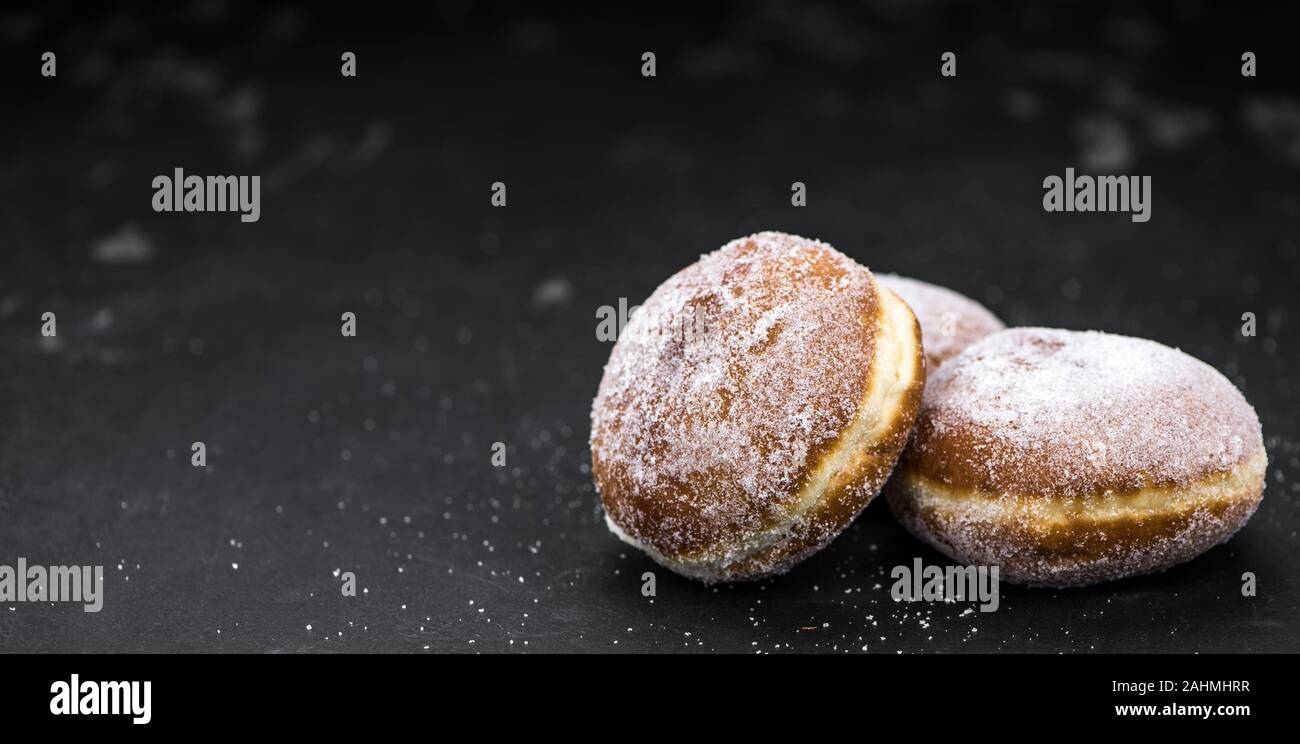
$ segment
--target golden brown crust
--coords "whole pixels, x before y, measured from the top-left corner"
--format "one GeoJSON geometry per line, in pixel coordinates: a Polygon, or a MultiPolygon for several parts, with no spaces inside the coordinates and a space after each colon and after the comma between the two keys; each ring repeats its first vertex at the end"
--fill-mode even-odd
{"type": "Polygon", "coordinates": [[[835,457],[841,447],[850,453],[847,461],[829,466],[834,474],[824,488],[818,490],[814,505],[804,518],[790,520],[787,539],[729,566],[725,572],[725,579],[743,579],[783,572],[818,550],[842,531],[874,498],[888,479],[909,437],[912,423],[920,407],[924,381],[924,364],[919,325],[916,325],[908,365],[922,372],[902,387],[895,412],[883,429],[851,444],[841,441],[834,450],[823,453],[814,470],[828,468],[827,459],[835,457]]]}
{"type": "Polygon", "coordinates": [[[901,451],[918,407],[924,372],[918,327],[909,309],[890,292],[879,292],[869,272],[824,244],[778,233],[764,233],[733,242],[669,279],[640,309],[611,354],[592,412],[593,476],[612,530],[675,571],[708,581],[748,579],[781,572],[821,547],[848,524],[880,488],[901,451]],[[654,330],[669,318],[698,317],[703,307],[703,335],[687,339],[654,330]],[[842,447],[850,437],[859,448],[850,452],[842,447]]]}

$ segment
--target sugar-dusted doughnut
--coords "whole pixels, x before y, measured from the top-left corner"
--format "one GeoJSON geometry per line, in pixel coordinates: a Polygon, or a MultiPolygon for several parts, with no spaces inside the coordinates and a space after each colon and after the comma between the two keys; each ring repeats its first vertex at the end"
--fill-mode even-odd
{"type": "Polygon", "coordinates": [[[1233,535],[1248,519],[1261,500],[1267,459],[1257,414],[1237,389],[1213,368],[1182,352],[1151,341],[1096,332],[1017,328],[990,335],[943,365],[930,377],[913,436],[886,495],[892,510],[909,530],[948,556],[968,564],[999,565],[1001,578],[1031,585],[1072,586],[1161,570],[1192,558],[1233,535]]]}
{"type": "Polygon", "coordinates": [[[708,582],[753,579],[782,572],[821,548],[849,524],[877,493],[897,461],[919,407],[924,375],[920,330],[908,305],[875,282],[869,271],[824,243],[783,233],[765,232],[731,242],[666,280],[633,316],[611,353],[591,411],[592,473],[611,531],[672,571],[708,582]]]}
{"type": "Polygon", "coordinates": [[[911,307],[921,327],[928,370],[932,372],[944,361],[959,353],[970,345],[990,334],[1004,329],[1005,325],[990,311],[978,302],[950,289],[900,275],[876,273],[877,280],[896,293],[911,307]]]}

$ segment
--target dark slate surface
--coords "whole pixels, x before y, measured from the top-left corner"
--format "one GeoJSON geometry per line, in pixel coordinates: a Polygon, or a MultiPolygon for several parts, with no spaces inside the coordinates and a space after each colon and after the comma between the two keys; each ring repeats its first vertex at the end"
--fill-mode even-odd
{"type": "Polygon", "coordinates": [[[651,9],[537,15],[525,6],[495,17],[447,3],[426,17],[330,17],[305,9],[201,3],[159,16],[108,13],[88,19],[12,9],[0,16],[5,91],[0,138],[0,561],[106,565],[106,605],[98,615],[64,605],[0,605],[0,649],[7,651],[1037,651],[1300,651],[1295,623],[1300,434],[1295,421],[1300,119],[1285,17],[1220,13],[1198,5],[1090,5],[1020,12],[952,2],[905,10],[886,3],[851,9],[737,5],[687,19],[651,9]],[[1133,333],[1183,348],[1225,372],[1259,409],[1271,458],[1266,496],[1255,518],[1228,544],[1164,574],[1067,592],[1004,587],[1000,612],[981,615],[968,604],[895,604],[887,597],[892,565],[942,559],[910,538],[877,502],[830,547],[781,579],[709,589],[659,570],[656,599],[642,597],[640,576],[654,565],[606,533],[588,475],[588,409],[610,346],[595,340],[595,309],[625,296],[634,304],[700,253],[760,228],[821,237],[867,265],[944,284],[982,300],[1009,322],[1133,333]],[[1067,167],[1153,176],[1153,219],[1043,213],[1040,182],[1067,167]],[[190,172],[263,175],[263,219],[152,213],[150,179],[179,166],[190,172]],[[59,314],[59,343],[41,343],[37,328],[42,311],[59,314]],[[37,76],[41,50],[59,51],[59,78],[37,76]],[[357,572],[360,596],[342,598],[335,570],[357,572]],[[1242,49],[1260,54],[1260,78],[1238,76],[1242,49]],[[938,54],[959,52],[958,79],[938,77],[938,54]],[[360,77],[338,76],[339,53],[358,52],[360,77]],[[191,441],[208,443],[210,468],[189,466],[191,441]],[[341,312],[359,314],[359,338],[339,337],[341,312]],[[638,76],[643,50],[659,54],[658,78],[638,76]],[[789,206],[790,182],[808,183],[809,207],[789,206]],[[508,183],[509,207],[489,207],[491,182],[508,183]],[[508,468],[490,466],[493,441],[508,443],[508,468]],[[1240,338],[1242,313],[1257,313],[1258,337],[1240,338]],[[1259,596],[1239,596],[1244,571],[1257,573],[1259,596]]]}

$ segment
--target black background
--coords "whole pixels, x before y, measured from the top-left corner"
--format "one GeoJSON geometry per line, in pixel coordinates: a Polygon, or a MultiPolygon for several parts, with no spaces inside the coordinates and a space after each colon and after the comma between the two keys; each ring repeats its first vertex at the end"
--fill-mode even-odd
{"type": "Polygon", "coordinates": [[[626,10],[436,3],[428,13],[196,2],[168,9],[74,10],[72,4],[0,12],[0,82],[0,563],[104,564],[107,588],[101,614],[66,605],[0,605],[0,649],[7,651],[875,651],[1297,651],[1296,526],[1300,447],[1294,383],[1300,147],[1293,13],[1186,2],[994,7],[987,3],[722,4],[687,12],[653,3],[626,10]],[[984,615],[963,604],[897,604],[888,599],[891,566],[943,559],[914,541],[876,504],[828,548],[780,579],[712,589],[675,577],[607,534],[588,475],[588,411],[610,345],[595,340],[597,307],[640,302],[667,276],[723,242],[765,228],[821,238],[874,269],[908,274],[971,294],[1010,323],[1098,329],[1153,338],[1207,360],[1241,387],[1260,413],[1271,462],[1262,508],[1230,544],[1163,574],[1066,592],[1004,587],[1000,611],[984,615]],[[1152,221],[1137,225],[1121,214],[1045,214],[1041,179],[1069,168],[1153,176],[1152,221]],[[244,225],[235,214],[154,214],[150,181],[179,167],[190,173],[262,175],[262,221],[244,225]],[[58,344],[42,343],[37,329],[44,311],[59,314],[58,344]],[[342,598],[335,570],[357,572],[359,596],[342,598]],[[41,51],[58,52],[58,78],[39,77],[41,51]],[[209,469],[190,467],[189,444],[207,442],[209,469]],[[958,78],[939,77],[941,52],[958,53],[958,78]],[[339,337],[339,315],[358,313],[358,338],[339,337]],[[342,51],[358,53],[358,78],[338,75],[342,51]],[[1239,76],[1244,50],[1259,55],[1259,77],[1239,76]],[[492,182],[508,184],[509,207],[489,206],[492,182]],[[658,54],[658,77],[640,77],[642,51],[658,54]],[[508,444],[509,467],[490,466],[492,442],[508,444]],[[791,182],[807,183],[808,207],[790,206],[791,182]],[[1258,575],[1258,597],[1239,596],[1244,571],[1258,575]],[[639,592],[645,570],[659,577],[653,602],[639,592]],[[1258,336],[1241,338],[1242,313],[1257,314],[1258,336]]]}

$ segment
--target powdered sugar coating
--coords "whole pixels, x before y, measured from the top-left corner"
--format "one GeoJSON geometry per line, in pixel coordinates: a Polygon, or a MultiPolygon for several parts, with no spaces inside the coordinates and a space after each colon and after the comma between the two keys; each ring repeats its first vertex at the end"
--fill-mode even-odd
{"type": "Polygon", "coordinates": [[[822,242],[768,231],[733,241],[665,281],[635,314],[611,353],[592,410],[593,472],[610,519],[626,534],[664,556],[685,554],[725,556],[731,547],[786,520],[813,465],[853,420],[868,385],[876,340],[878,299],[871,273],[822,242]],[[682,333],[682,317],[694,320],[690,333],[682,333]]]}
{"type": "Polygon", "coordinates": [[[1076,496],[1181,484],[1227,470],[1264,449],[1256,412],[1234,386],[1216,370],[1189,355],[1151,341],[1091,331],[1083,332],[1019,327],[988,336],[940,368],[928,382],[914,440],[906,458],[919,464],[921,471],[946,483],[1012,493],[1076,496]]]}
{"type": "Polygon", "coordinates": [[[898,275],[876,273],[876,279],[899,295],[912,309],[922,329],[925,354],[928,369],[932,372],[942,363],[984,337],[1005,328],[1005,324],[980,303],[945,287],[898,275]]]}
{"type": "Polygon", "coordinates": [[[1076,586],[1161,570],[1194,557],[1232,536],[1251,516],[1262,497],[1267,461],[1258,418],[1237,389],[1213,368],[1181,352],[1150,341],[1095,332],[1018,328],[993,334],[946,363],[928,382],[913,440],[888,491],[889,506],[910,532],[962,563],[1000,566],[1004,581],[1056,587],[1076,586]]]}

